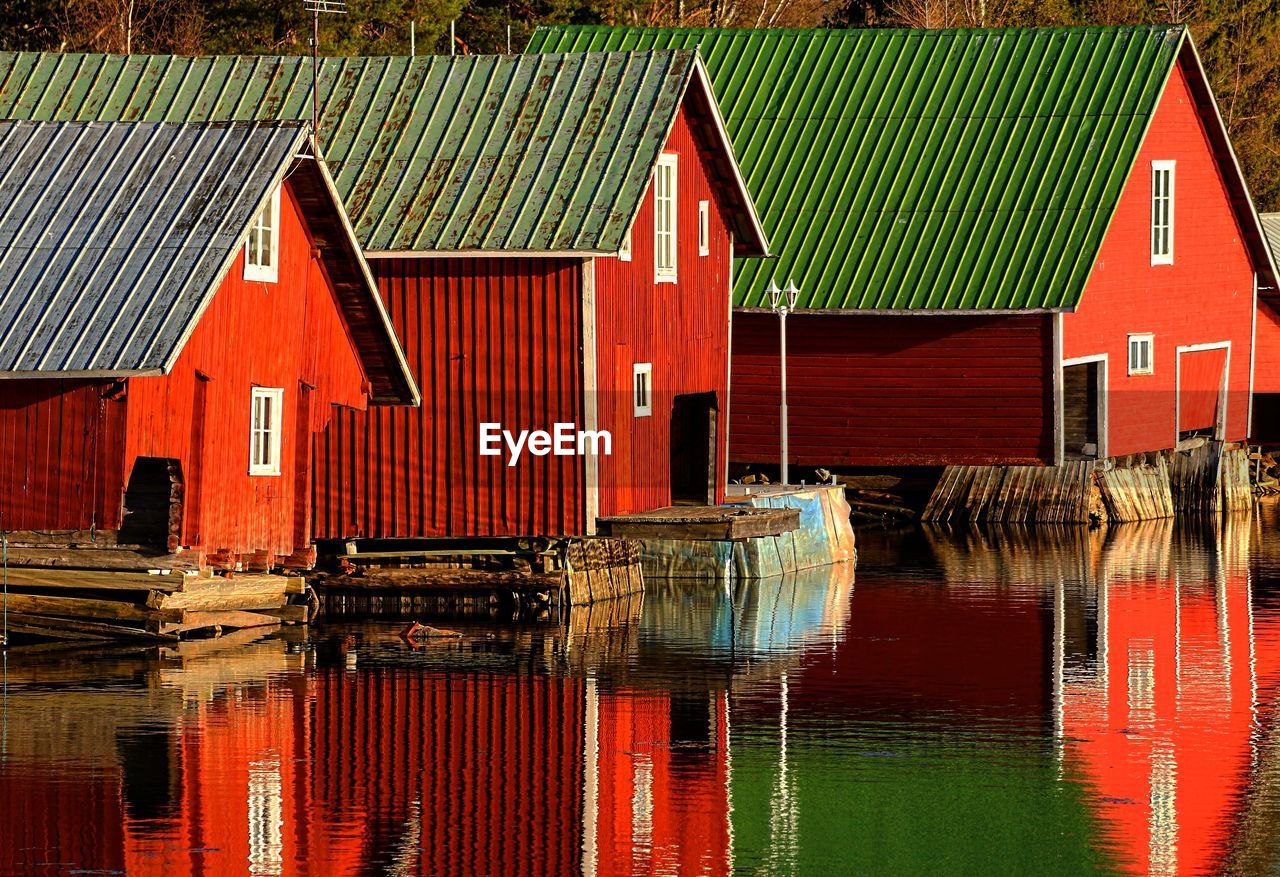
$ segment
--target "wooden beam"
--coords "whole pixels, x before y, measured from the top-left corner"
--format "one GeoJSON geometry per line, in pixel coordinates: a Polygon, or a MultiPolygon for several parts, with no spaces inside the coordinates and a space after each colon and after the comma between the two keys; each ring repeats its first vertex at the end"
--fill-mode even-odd
{"type": "Polygon", "coordinates": [[[151,609],[121,600],[109,600],[14,593],[7,594],[7,604],[10,612],[141,622],[182,622],[182,612],[151,609]]]}
{"type": "Polygon", "coordinates": [[[55,568],[34,568],[12,567],[7,570],[7,580],[11,588],[124,591],[169,591],[182,590],[187,579],[196,577],[177,573],[165,575],[128,571],[74,570],[55,568]]]}
{"type": "Polygon", "coordinates": [[[282,619],[270,615],[238,610],[227,611],[199,611],[185,613],[185,618],[182,623],[161,626],[161,631],[165,633],[180,633],[216,627],[232,629],[245,629],[278,626],[282,624],[282,619]]]}
{"type": "Polygon", "coordinates": [[[30,548],[10,547],[8,551],[8,563],[11,568],[18,567],[128,571],[145,571],[155,569],[187,571],[198,571],[203,564],[199,551],[187,551],[165,554],[149,554],[125,549],[89,548],[30,548]]]}
{"type": "Polygon", "coordinates": [[[10,629],[16,630],[20,627],[61,631],[61,638],[76,638],[141,639],[156,642],[176,642],[178,637],[127,626],[93,622],[77,619],[64,619],[41,615],[9,612],[10,629]],[[76,636],[83,633],[84,637],[76,636]]]}
{"type": "Polygon", "coordinates": [[[318,577],[313,582],[318,588],[329,589],[412,591],[467,591],[472,590],[534,591],[557,590],[561,585],[560,573],[542,573],[511,570],[499,571],[448,568],[435,570],[420,569],[369,569],[361,575],[337,575],[318,577]]]}

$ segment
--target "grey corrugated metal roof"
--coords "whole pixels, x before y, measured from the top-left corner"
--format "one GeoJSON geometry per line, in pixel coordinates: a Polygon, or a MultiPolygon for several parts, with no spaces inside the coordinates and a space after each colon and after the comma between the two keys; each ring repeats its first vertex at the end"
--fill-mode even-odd
{"type": "Polygon", "coordinates": [[[252,219],[308,139],[299,123],[184,125],[0,122],[0,374],[51,372],[114,375],[161,373],[172,364],[237,252],[252,219]]]}
{"type": "Polygon", "coordinates": [[[1280,265],[1280,213],[1266,213],[1259,216],[1263,230],[1275,262],[1280,265]]]}
{"type": "MultiPolygon", "coordinates": [[[[621,246],[696,66],[696,53],[676,51],[498,56],[322,59],[321,80],[321,145],[361,244],[370,252],[614,252],[621,246]]],[[[203,57],[0,53],[0,118],[184,121],[311,118],[312,60],[294,57],[203,57]]]]}

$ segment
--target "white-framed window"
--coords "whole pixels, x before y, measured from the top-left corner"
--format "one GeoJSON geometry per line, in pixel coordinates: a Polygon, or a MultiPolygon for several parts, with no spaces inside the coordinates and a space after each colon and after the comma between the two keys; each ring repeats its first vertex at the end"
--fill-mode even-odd
{"type": "Polygon", "coordinates": [[[252,394],[249,475],[278,476],[281,471],[281,439],[283,415],[283,388],[252,387],[252,394]]]}
{"type": "Polygon", "coordinates": [[[628,228],[618,253],[619,260],[628,262],[632,261],[632,229],[628,228]]]}
{"type": "Polygon", "coordinates": [[[634,416],[640,417],[652,415],[652,389],[651,385],[652,369],[652,363],[635,363],[633,367],[633,396],[634,416]]]}
{"type": "Polygon", "coordinates": [[[1175,161],[1152,161],[1151,230],[1151,265],[1173,265],[1174,221],[1175,161]]]}
{"type": "Polygon", "coordinates": [[[654,252],[655,264],[655,282],[676,282],[678,246],[677,229],[677,156],[673,154],[664,154],[659,157],[654,178],[654,204],[655,226],[654,252]]]}
{"type": "Polygon", "coordinates": [[[1140,334],[1129,334],[1128,339],[1128,375],[1148,375],[1154,372],[1153,356],[1154,336],[1148,332],[1140,334]]]}
{"type": "Polygon", "coordinates": [[[709,223],[710,205],[708,200],[699,200],[699,208],[698,247],[700,256],[707,256],[710,252],[710,236],[709,223]]]}
{"type": "Polygon", "coordinates": [[[278,186],[261,210],[253,219],[245,246],[245,258],[244,279],[255,281],[276,282],[278,278],[280,207],[280,190],[278,186]]]}

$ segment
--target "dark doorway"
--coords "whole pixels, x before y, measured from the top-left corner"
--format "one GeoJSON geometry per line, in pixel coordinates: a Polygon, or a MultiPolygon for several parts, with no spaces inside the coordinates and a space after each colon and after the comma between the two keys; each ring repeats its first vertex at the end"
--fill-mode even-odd
{"type": "Polygon", "coordinates": [[[713,504],[715,500],[715,486],[717,410],[715,392],[677,395],[674,400],[670,427],[671,487],[672,502],[676,504],[713,504]]]}
{"type": "Polygon", "coordinates": [[[1099,412],[1101,363],[1096,361],[1063,367],[1063,422],[1064,456],[1066,460],[1095,459],[1099,453],[1099,412]]]}
{"type": "Polygon", "coordinates": [[[124,494],[123,513],[118,539],[120,543],[162,547],[168,551],[176,551],[180,543],[180,524],[183,512],[183,477],[180,462],[171,458],[138,457],[134,462],[124,494]]]}

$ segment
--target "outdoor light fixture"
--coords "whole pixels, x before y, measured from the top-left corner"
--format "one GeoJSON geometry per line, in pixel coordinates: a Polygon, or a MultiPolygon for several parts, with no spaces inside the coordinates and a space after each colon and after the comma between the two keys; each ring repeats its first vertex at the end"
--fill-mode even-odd
{"type": "Polygon", "coordinates": [[[785,289],[780,289],[772,279],[766,291],[769,299],[771,309],[780,316],[780,360],[781,382],[780,424],[781,441],[780,480],[783,485],[789,484],[789,469],[787,383],[787,351],[786,316],[794,310],[800,290],[789,277],[785,289]]]}

